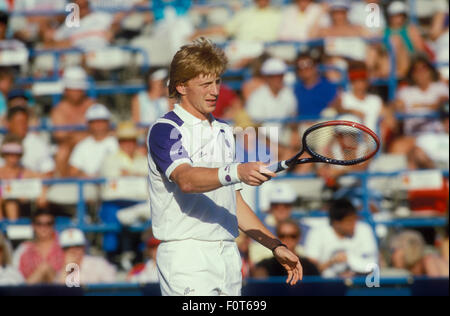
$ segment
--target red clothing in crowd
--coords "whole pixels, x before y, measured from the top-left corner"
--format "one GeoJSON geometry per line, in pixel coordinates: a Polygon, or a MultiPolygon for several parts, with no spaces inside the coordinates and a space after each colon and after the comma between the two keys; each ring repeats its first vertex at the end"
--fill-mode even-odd
{"type": "Polygon", "coordinates": [[[28,242],[23,245],[24,249],[20,257],[19,265],[19,269],[22,274],[26,279],[32,275],[41,264],[45,262],[51,266],[55,271],[55,272],[59,272],[63,267],[64,263],[64,253],[57,240],[56,239],[49,253],[46,258],[43,258],[39,252],[34,242],[28,242]]]}

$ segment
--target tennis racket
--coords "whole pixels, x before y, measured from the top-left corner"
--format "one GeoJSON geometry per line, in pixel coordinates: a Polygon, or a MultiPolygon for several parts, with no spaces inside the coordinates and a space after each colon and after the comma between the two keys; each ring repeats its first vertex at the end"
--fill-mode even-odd
{"type": "Polygon", "coordinates": [[[289,160],[281,161],[268,167],[269,170],[276,173],[286,170],[295,165],[309,163],[325,163],[346,166],[356,165],[367,161],[374,157],[380,148],[380,141],[377,135],[369,128],[356,122],[337,120],[317,124],[307,129],[302,138],[302,148],[300,152],[289,160]],[[309,157],[300,159],[305,153],[309,154],[309,157]]]}

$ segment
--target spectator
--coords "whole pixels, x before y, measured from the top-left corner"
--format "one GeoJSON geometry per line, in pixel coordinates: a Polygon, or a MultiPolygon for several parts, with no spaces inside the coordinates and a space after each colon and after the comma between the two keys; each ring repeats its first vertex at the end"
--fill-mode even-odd
{"type": "Polygon", "coordinates": [[[79,8],[79,14],[80,22],[79,27],[72,27],[65,24],[67,23],[62,24],[58,30],[52,32],[48,31],[49,36],[53,35],[52,41],[47,46],[47,48],[69,48],[76,47],[88,51],[105,48],[111,43],[115,33],[117,32],[119,25],[118,20],[115,20],[114,15],[101,11],[92,11],[89,0],[74,0],[74,2],[79,8]]]}
{"type": "Polygon", "coordinates": [[[388,130],[395,128],[395,123],[393,119],[393,113],[389,113],[388,109],[384,107],[382,99],[377,95],[369,93],[370,82],[369,81],[369,75],[366,67],[364,64],[351,68],[349,72],[349,77],[351,84],[351,90],[347,92],[342,93],[336,105],[339,114],[350,114],[359,118],[364,125],[376,132],[378,132],[379,122],[383,117],[382,125],[380,126],[382,135],[386,135],[388,130]]]}
{"type": "Polygon", "coordinates": [[[251,276],[253,272],[254,266],[253,262],[251,261],[250,254],[250,250],[251,238],[244,233],[241,232],[236,241],[241,256],[242,264],[242,270],[241,268],[243,280],[251,276]]]}
{"type": "MultiPolygon", "coordinates": [[[[23,147],[20,139],[12,135],[7,135],[3,141],[3,143],[0,149],[0,153],[5,162],[3,167],[0,167],[0,179],[5,180],[15,180],[31,178],[39,178],[40,175],[29,170],[23,167],[20,162],[23,156],[23,147]]],[[[29,208],[29,203],[18,200],[3,200],[0,193],[0,221],[4,216],[8,219],[12,221],[18,220],[21,215],[23,216],[23,210],[29,208]]],[[[38,201],[38,205],[45,206],[45,189],[43,195],[38,201]]]]}
{"type": "MultiPolygon", "coordinates": [[[[384,15],[382,11],[382,5],[381,0],[365,0],[363,1],[353,1],[351,4],[351,8],[349,14],[349,19],[352,24],[366,28],[367,31],[376,35],[381,35],[386,26],[386,20],[384,15]],[[376,22],[379,17],[379,26],[375,25],[370,25],[372,26],[367,25],[368,17],[368,13],[367,9],[369,5],[374,5],[378,6],[379,10],[379,16],[375,17],[374,18],[373,22],[376,22]]],[[[370,11],[375,13],[378,11],[370,11]]]]}
{"type": "Polygon", "coordinates": [[[12,251],[9,242],[5,237],[0,231],[0,286],[14,286],[23,284],[24,282],[23,276],[21,274],[17,269],[12,266],[12,251]]]}
{"type": "MultiPolygon", "coordinates": [[[[411,83],[410,85],[401,89],[394,104],[396,111],[400,113],[423,115],[436,113],[443,104],[448,101],[449,97],[448,85],[437,80],[439,76],[433,65],[424,57],[418,57],[412,62],[408,77],[411,83]]],[[[407,154],[412,148],[414,144],[414,138],[422,133],[429,132],[440,132],[443,128],[439,120],[434,119],[412,118],[404,121],[404,133],[405,137],[400,138],[393,143],[390,150],[394,153],[403,154],[407,154]]]]}
{"type": "Polygon", "coordinates": [[[88,128],[90,136],[77,144],[72,153],[69,162],[69,175],[72,177],[95,177],[99,175],[106,158],[110,155],[114,155],[118,151],[119,147],[117,139],[110,135],[110,123],[111,113],[103,104],[95,104],[86,112],[86,119],[88,122],[88,128]]]}
{"type": "MultiPolygon", "coordinates": [[[[298,223],[290,219],[286,219],[278,224],[276,230],[277,236],[282,243],[286,245],[288,249],[294,253],[297,253],[303,268],[303,276],[319,276],[320,272],[314,263],[310,260],[299,255],[296,249],[301,237],[301,232],[298,223]]],[[[286,272],[274,257],[264,260],[256,264],[254,276],[257,278],[264,278],[278,276],[285,276],[286,272]]]]}
{"type": "Polygon", "coordinates": [[[276,227],[282,222],[286,220],[291,218],[293,206],[297,199],[297,195],[296,193],[289,184],[280,182],[275,183],[270,190],[270,198],[269,196],[270,203],[269,216],[266,217],[265,222],[267,224],[266,228],[267,227],[275,232],[276,227]]]}
{"type": "Polygon", "coordinates": [[[12,108],[8,111],[7,126],[10,134],[16,136],[22,143],[24,153],[21,162],[24,167],[36,173],[43,174],[49,176],[55,171],[55,163],[52,157],[50,146],[35,133],[29,132],[29,112],[27,108],[21,106],[17,106],[12,108]]]}
{"type": "Polygon", "coordinates": [[[313,117],[319,117],[323,111],[331,106],[335,102],[338,95],[338,87],[319,73],[316,61],[310,53],[303,53],[298,56],[296,63],[298,80],[294,86],[294,91],[298,105],[298,112],[304,117],[312,116],[313,117]]]}
{"type": "Polygon", "coordinates": [[[41,36],[51,29],[51,25],[63,21],[66,15],[56,13],[64,12],[67,0],[41,0],[37,1],[29,0],[14,0],[13,7],[14,11],[26,13],[47,12],[52,12],[56,14],[42,15],[31,14],[27,16],[16,15],[11,18],[10,28],[15,37],[30,45],[40,40],[41,36]]]}
{"type": "Polygon", "coordinates": [[[394,236],[390,243],[391,255],[392,264],[394,268],[406,270],[414,276],[441,277],[449,277],[449,265],[444,260],[434,253],[427,253],[425,242],[422,236],[419,232],[408,230],[406,230],[394,236]]]}
{"type": "Polygon", "coordinates": [[[249,42],[255,41],[262,42],[266,42],[275,41],[278,36],[279,28],[281,21],[281,13],[276,9],[271,7],[271,0],[254,0],[255,6],[241,10],[224,26],[213,27],[205,30],[201,30],[195,33],[193,37],[198,37],[204,35],[221,35],[227,37],[231,37],[235,40],[249,42]]]}
{"type": "Polygon", "coordinates": [[[384,35],[385,40],[391,42],[396,53],[397,69],[397,74],[400,79],[406,76],[411,63],[411,59],[415,54],[426,52],[425,47],[425,43],[417,27],[412,24],[408,24],[408,9],[406,4],[401,1],[394,1],[389,4],[387,12],[388,12],[388,26],[385,30],[384,35]]]}
{"type": "Polygon", "coordinates": [[[441,108],[440,113],[442,123],[444,127],[444,131],[439,133],[426,133],[419,135],[415,141],[415,146],[408,154],[409,169],[449,169],[449,104],[447,103],[441,108]]]}
{"type": "Polygon", "coordinates": [[[314,3],[314,0],[293,0],[291,5],[284,10],[279,36],[279,40],[290,41],[304,41],[308,40],[313,28],[317,26],[323,15],[323,9],[321,5],[314,3]]]}
{"type": "MultiPolygon", "coordinates": [[[[6,99],[11,90],[13,86],[14,80],[14,76],[12,71],[8,68],[4,67],[0,67],[0,126],[4,126],[4,120],[6,116],[8,109],[7,99],[6,99]]],[[[0,24],[1,26],[1,21],[0,24]]]]}
{"type": "Polygon", "coordinates": [[[116,137],[117,136],[119,144],[119,151],[112,155],[106,157],[102,167],[102,176],[109,178],[116,178],[124,176],[146,176],[148,172],[147,157],[139,153],[137,140],[139,133],[132,122],[123,122],[119,124],[116,137]]]}
{"type": "Polygon", "coordinates": [[[14,254],[14,263],[26,280],[28,284],[53,283],[56,279],[57,275],[63,267],[64,261],[64,254],[62,249],[59,244],[57,235],[54,228],[55,222],[55,218],[52,213],[45,209],[41,209],[34,214],[32,223],[34,234],[34,240],[21,244],[14,254]]]}
{"type": "Polygon", "coordinates": [[[220,88],[219,95],[216,105],[216,110],[212,113],[214,117],[224,120],[230,120],[234,119],[237,114],[243,109],[243,105],[241,100],[239,96],[229,87],[225,84],[222,84],[220,88]]]}
{"type": "MultiPolygon", "coordinates": [[[[81,126],[86,124],[86,111],[96,102],[86,95],[86,91],[89,86],[86,72],[81,67],[70,67],[65,70],[63,77],[64,92],[63,99],[51,112],[51,122],[54,127],[75,126],[81,126]]],[[[68,161],[74,146],[87,136],[86,132],[64,131],[56,131],[53,136],[58,145],[58,150],[56,156],[56,165],[57,175],[64,177],[68,175],[68,161]]]]}
{"type": "Polygon", "coordinates": [[[430,39],[433,41],[431,45],[435,56],[436,56],[436,61],[439,65],[439,71],[442,78],[448,82],[449,78],[449,66],[448,66],[450,57],[449,46],[449,41],[450,37],[449,32],[449,21],[448,2],[447,5],[446,10],[437,12],[433,18],[430,31],[430,39]]]}
{"type": "Polygon", "coordinates": [[[356,25],[352,24],[348,18],[348,14],[350,9],[350,5],[349,1],[345,0],[332,0],[329,6],[329,15],[331,19],[331,25],[327,27],[315,27],[311,29],[312,33],[310,35],[315,38],[340,37],[366,37],[370,35],[363,26],[356,25]]]}
{"type": "MultiPolygon", "coordinates": [[[[360,188],[356,179],[352,178],[344,178],[345,175],[354,172],[361,172],[366,170],[369,166],[369,162],[365,162],[354,166],[343,166],[327,164],[321,164],[317,166],[317,174],[323,179],[326,186],[330,189],[337,191],[335,196],[359,195],[360,188]]],[[[347,129],[336,127],[337,140],[326,145],[328,150],[333,153],[331,154],[338,159],[343,159],[345,153],[348,147],[354,149],[354,142],[355,134],[350,134],[347,129]]],[[[355,122],[361,124],[361,121],[356,117],[348,114],[339,117],[340,120],[355,122]]],[[[351,133],[357,133],[355,130],[351,133]]]]}
{"type": "Polygon", "coordinates": [[[70,273],[73,272],[73,268],[69,269],[71,265],[77,265],[79,269],[79,280],[81,285],[108,283],[114,283],[116,280],[116,269],[103,258],[86,254],[86,240],[83,232],[78,229],[69,229],[62,232],[59,239],[64,252],[64,269],[59,276],[59,282],[64,284],[68,276],[70,279],[70,273]]]}
{"type": "Polygon", "coordinates": [[[244,102],[247,102],[251,94],[256,90],[265,84],[264,79],[261,73],[261,68],[265,61],[272,57],[267,53],[263,53],[263,54],[256,58],[252,60],[249,66],[251,70],[251,77],[242,84],[241,91],[244,102]]]}
{"type": "Polygon", "coordinates": [[[362,222],[358,222],[357,210],[348,200],[342,199],[333,202],[329,210],[329,214],[330,224],[325,227],[321,227],[313,228],[306,238],[305,249],[305,255],[314,263],[318,266],[323,277],[351,277],[360,274],[370,273],[366,269],[369,264],[376,264],[378,261],[378,252],[377,245],[374,234],[370,226],[362,222]]]}
{"type": "Polygon", "coordinates": [[[259,122],[270,119],[284,119],[297,116],[297,103],[292,89],[284,84],[284,77],[288,69],[286,64],[281,60],[275,58],[271,58],[264,62],[261,70],[265,83],[265,84],[255,91],[250,96],[246,106],[246,109],[252,120],[259,122]]]}
{"type": "Polygon", "coordinates": [[[169,111],[169,101],[167,97],[168,93],[167,84],[168,73],[166,69],[152,69],[147,75],[145,80],[146,86],[146,90],[142,91],[133,98],[132,103],[132,113],[133,121],[137,124],[143,124],[150,125],[169,111]]]}
{"type": "Polygon", "coordinates": [[[159,279],[157,269],[157,264],[156,260],[157,256],[157,251],[160,241],[152,237],[147,240],[146,245],[146,253],[148,257],[148,261],[144,264],[137,265],[128,273],[127,280],[133,283],[158,283],[159,279]]]}

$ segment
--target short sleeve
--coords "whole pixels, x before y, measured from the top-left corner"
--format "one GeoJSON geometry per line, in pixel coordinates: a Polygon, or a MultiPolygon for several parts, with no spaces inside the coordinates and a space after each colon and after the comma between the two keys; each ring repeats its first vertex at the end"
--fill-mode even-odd
{"type": "Polygon", "coordinates": [[[83,170],[84,165],[83,152],[82,147],[81,149],[81,144],[83,144],[84,143],[79,143],[74,149],[70,157],[70,161],[69,162],[70,166],[74,167],[78,169],[83,170]]]}
{"type": "Polygon", "coordinates": [[[192,165],[192,161],[189,157],[188,153],[182,144],[182,134],[175,126],[165,123],[157,123],[152,128],[149,135],[149,154],[160,172],[164,173],[169,181],[172,172],[179,166],[183,164],[188,164],[192,165]]]}

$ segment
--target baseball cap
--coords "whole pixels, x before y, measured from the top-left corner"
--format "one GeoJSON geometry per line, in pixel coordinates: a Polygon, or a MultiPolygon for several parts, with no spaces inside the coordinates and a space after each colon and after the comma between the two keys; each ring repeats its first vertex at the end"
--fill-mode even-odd
{"type": "Polygon", "coordinates": [[[88,110],[86,114],[86,119],[88,122],[96,120],[105,120],[109,121],[111,117],[111,114],[107,107],[101,104],[93,104],[88,110]]]}
{"type": "Polygon", "coordinates": [[[85,246],[86,244],[86,240],[84,234],[81,230],[77,229],[68,229],[64,231],[60,234],[59,240],[61,248],[78,247],[85,246]]]}
{"type": "Polygon", "coordinates": [[[265,76],[281,75],[286,73],[288,69],[286,63],[280,59],[276,58],[270,58],[263,63],[261,70],[261,74],[265,76]]]}
{"type": "Polygon", "coordinates": [[[391,3],[390,3],[387,10],[389,16],[390,15],[407,14],[408,12],[408,8],[406,4],[404,2],[400,1],[395,1],[391,3]]]}
{"type": "Polygon", "coordinates": [[[134,122],[128,121],[127,122],[123,122],[119,123],[117,131],[117,137],[119,140],[128,139],[137,139],[139,136],[139,132],[135,126],[134,122]]]}
{"type": "Polygon", "coordinates": [[[83,90],[87,90],[89,86],[88,83],[88,78],[86,73],[84,69],[80,67],[76,66],[72,66],[74,67],[68,67],[64,72],[62,81],[65,89],[83,90]]]}
{"type": "Polygon", "coordinates": [[[270,199],[269,199],[271,204],[293,204],[297,199],[297,193],[293,190],[291,186],[285,183],[277,183],[271,191],[270,194],[270,199]]]}
{"type": "Polygon", "coordinates": [[[330,3],[330,10],[348,10],[350,9],[350,5],[349,1],[345,0],[332,0],[330,3]]]}
{"type": "Polygon", "coordinates": [[[168,76],[168,71],[165,69],[160,69],[154,72],[154,73],[150,75],[150,80],[153,81],[163,80],[167,78],[168,76]]]}

